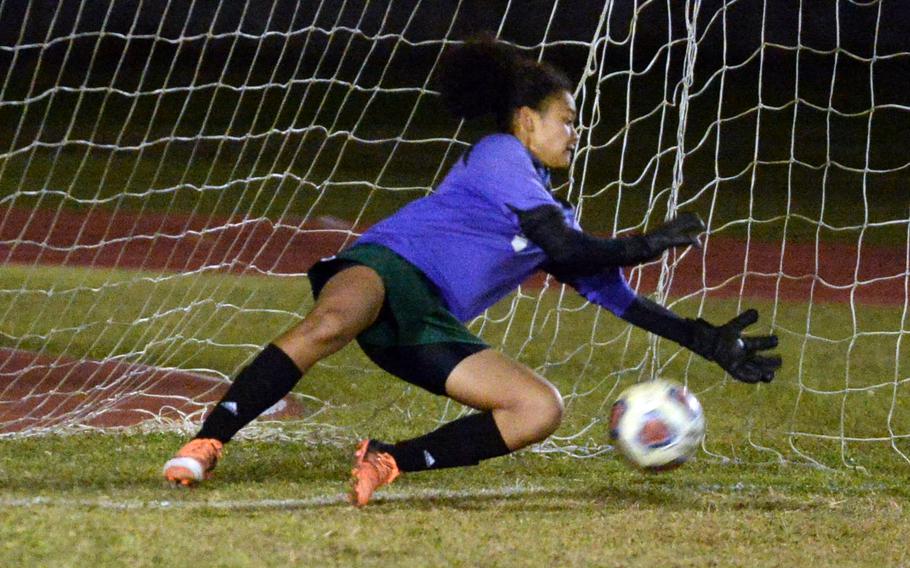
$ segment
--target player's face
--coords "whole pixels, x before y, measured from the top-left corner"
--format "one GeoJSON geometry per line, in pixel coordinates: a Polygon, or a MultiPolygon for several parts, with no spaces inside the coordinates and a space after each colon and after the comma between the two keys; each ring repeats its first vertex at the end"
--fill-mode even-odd
{"type": "Polygon", "coordinates": [[[569,92],[563,91],[547,98],[539,111],[530,111],[531,126],[528,138],[528,148],[546,167],[557,169],[568,168],[578,140],[578,134],[575,128],[576,109],[574,100],[569,92]]]}

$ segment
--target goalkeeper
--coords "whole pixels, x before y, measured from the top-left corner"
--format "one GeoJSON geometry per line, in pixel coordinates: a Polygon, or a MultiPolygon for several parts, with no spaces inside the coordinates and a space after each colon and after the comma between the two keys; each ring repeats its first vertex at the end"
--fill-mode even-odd
{"type": "Polygon", "coordinates": [[[580,231],[570,206],[552,196],[549,170],[568,167],[578,139],[574,124],[576,112],[567,77],[549,65],[524,58],[486,37],[448,51],[442,63],[440,81],[444,100],[459,119],[492,114],[501,131],[484,137],[463,154],[434,193],[411,203],[365,232],[352,247],[313,266],[309,273],[316,302],[306,318],[270,343],[236,378],[220,402],[207,417],[199,433],[165,465],[164,474],[171,483],[189,485],[209,477],[226,443],[244,426],[284,397],[314,364],[355,340],[379,367],[404,380],[478,410],[422,436],[392,444],[365,439],[355,448],[351,500],[358,507],[366,504],[375,490],[405,472],[466,466],[509,453],[547,438],[561,423],[564,405],[557,389],[536,372],[488,346],[463,325],[488,308],[541,268],[577,290],[581,295],[632,324],[669,339],[722,366],[733,378],[749,383],[772,381],[781,358],[761,353],[776,346],[776,336],[742,337],[741,332],[758,318],[752,309],[721,326],[681,317],[630,290],[621,269],[654,260],[670,248],[696,245],[704,226],[695,214],[683,214],[646,234],[612,239],[593,236],[580,231]]]}

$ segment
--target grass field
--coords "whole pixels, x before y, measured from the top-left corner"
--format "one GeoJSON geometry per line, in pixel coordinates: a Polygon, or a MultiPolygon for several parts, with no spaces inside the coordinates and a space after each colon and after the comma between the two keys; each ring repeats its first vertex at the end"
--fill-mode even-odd
{"type": "Polygon", "coordinates": [[[901,566],[908,561],[905,546],[910,518],[904,474],[863,475],[786,466],[732,466],[698,461],[670,475],[646,476],[630,471],[611,457],[580,461],[550,458],[527,452],[470,469],[404,477],[365,510],[354,510],[340,500],[348,467],[345,452],[334,448],[244,441],[233,445],[215,480],[194,491],[177,491],[164,487],[157,476],[160,463],[181,441],[172,435],[136,436],[92,436],[4,442],[0,470],[3,489],[0,513],[0,558],[4,565],[105,566],[149,566],[197,564],[219,566],[353,565],[574,566],[798,566],[901,566]]]}
{"type": "MultiPolygon", "coordinates": [[[[585,459],[567,456],[603,446],[606,434],[598,420],[619,389],[647,372],[647,336],[572,300],[526,290],[524,295],[494,307],[488,319],[473,323],[486,339],[544,372],[568,398],[568,417],[552,444],[468,469],[404,476],[362,512],[343,503],[349,453],[359,435],[396,439],[425,431],[459,411],[371,369],[356,347],[347,348],[301,382],[297,390],[322,401],[317,428],[293,441],[243,439],[231,444],[215,479],[194,491],[177,491],[162,485],[158,469],[181,443],[182,434],[91,434],[0,440],[0,564],[74,566],[87,564],[153,566],[194,562],[210,565],[428,565],[779,566],[783,565],[896,566],[910,562],[901,543],[909,537],[905,462],[891,445],[906,452],[910,420],[900,400],[908,398],[894,378],[908,375],[910,355],[899,345],[902,313],[895,308],[752,302],[781,337],[785,366],[775,383],[757,388],[730,382],[708,364],[690,359],[661,343],[662,375],[689,383],[705,407],[709,425],[705,449],[694,462],[671,474],[644,475],[627,468],[611,451],[585,459]],[[810,457],[829,468],[809,467],[810,457]]],[[[86,358],[128,354],[147,363],[201,369],[226,375],[310,304],[306,280],[218,275],[185,277],[71,268],[4,267],[0,288],[17,292],[0,296],[1,344],[86,358]]],[[[733,316],[736,301],[709,299],[705,308],[709,320],[733,316]]],[[[682,314],[694,315],[698,305],[691,300],[674,306],[682,314]]]]}

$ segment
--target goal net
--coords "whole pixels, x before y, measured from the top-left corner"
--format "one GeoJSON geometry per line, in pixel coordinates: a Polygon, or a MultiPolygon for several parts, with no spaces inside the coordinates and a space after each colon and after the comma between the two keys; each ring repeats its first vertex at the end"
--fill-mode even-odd
{"type": "MultiPolygon", "coordinates": [[[[458,122],[445,115],[435,84],[439,55],[473,33],[489,29],[524,53],[564,68],[576,83],[580,145],[567,175],[555,175],[556,190],[576,205],[584,228],[607,236],[646,230],[682,210],[699,212],[709,227],[702,246],[629,271],[632,286],[688,317],[702,316],[719,323],[752,306],[763,315],[756,332],[779,334],[784,365],[774,383],[757,387],[736,383],[711,364],[629,326],[540,275],[469,325],[488,342],[541,372],[559,387],[567,402],[567,422],[539,451],[591,457],[610,450],[602,422],[621,388],[659,375],[688,384],[705,406],[709,425],[702,458],[754,462],[796,461],[836,467],[910,461],[910,357],[907,346],[910,269],[910,102],[905,79],[910,73],[910,41],[900,26],[908,11],[899,1],[665,0],[626,2],[429,2],[421,0],[214,3],[150,0],[134,4],[0,0],[0,429],[0,438],[127,428],[192,432],[237,371],[277,334],[301,319],[311,301],[305,272],[313,261],[348,246],[370,224],[433,190],[449,167],[490,125],[458,122]]],[[[325,361],[244,434],[340,443],[366,432],[386,439],[416,434],[466,411],[385,376],[352,347],[325,361]]]]}

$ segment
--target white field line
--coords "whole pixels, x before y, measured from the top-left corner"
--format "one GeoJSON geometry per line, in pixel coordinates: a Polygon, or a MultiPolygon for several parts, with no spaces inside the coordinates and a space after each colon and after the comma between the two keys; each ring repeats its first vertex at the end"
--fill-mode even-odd
{"type": "MultiPolygon", "coordinates": [[[[119,510],[164,510],[173,509],[196,510],[287,510],[302,509],[340,505],[348,505],[347,494],[326,495],[299,499],[229,500],[223,501],[142,500],[82,499],[74,499],[40,496],[25,498],[0,498],[0,508],[15,507],[29,508],[34,507],[97,508],[119,510]]],[[[544,492],[545,488],[525,486],[508,486],[496,488],[465,491],[440,490],[390,491],[378,494],[370,503],[394,502],[415,500],[450,499],[484,499],[531,495],[544,492]]]]}

